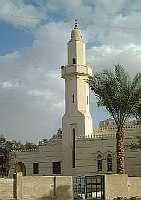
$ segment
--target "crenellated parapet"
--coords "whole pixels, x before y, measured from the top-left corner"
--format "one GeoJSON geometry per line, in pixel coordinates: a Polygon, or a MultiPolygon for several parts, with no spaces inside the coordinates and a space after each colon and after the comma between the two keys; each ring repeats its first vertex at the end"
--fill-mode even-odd
{"type": "MultiPolygon", "coordinates": [[[[103,127],[105,128],[97,128],[93,129],[94,134],[96,131],[98,133],[106,131],[115,131],[118,129],[115,127],[106,127],[108,128],[103,127]]],[[[129,126],[125,126],[124,125],[123,130],[134,129],[141,129],[141,125],[131,125],[129,126]]]]}
{"type": "Polygon", "coordinates": [[[110,138],[114,138],[117,136],[114,134],[109,134],[111,133],[107,134],[98,134],[94,135],[96,134],[91,135],[81,136],[79,136],[76,138],[77,140],[82,139],[87,139],[85,140],[90,139],[99,139],[110,138]]]}
{"type": "MultiPolygon", "coordinates": [[[[82,139],[97,139],[112,138],[116,138],[116,134],[117,128],[102,128],[104,129],[100,128],[100,129],[98,128],[93,130],[93,134],[84,136],[79,136],[76,138],[77,140],[82,139]]],[[[127,133],[130,129],[130,131],[134,131],[138,130],[136,131],[140,130],[141,132],[141,125],[135,125],[133,126],[126,126],[122,129],[125,130],[127,133]]],[[[125,136],[125,138],[131,138],[131,136],[125,136]]],[[[133,136],[132,137],[133,139],[133,136]]]]}
{"type": "Polygon", "coordinates": [[[18,150],[11,150],[11,152],[16,152],[14,153],[19,152],[38,152],[40,150],[38,149],[20,149],[18,150]]]}

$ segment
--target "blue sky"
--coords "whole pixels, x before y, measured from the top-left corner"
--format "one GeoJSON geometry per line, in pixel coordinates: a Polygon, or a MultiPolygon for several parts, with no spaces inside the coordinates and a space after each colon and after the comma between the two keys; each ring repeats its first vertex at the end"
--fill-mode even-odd
{"type": "Polygon", "coordinates": [[[27,30],[19,29],[15,27],[11,24],[6,23],[4,22],[0,22],[0,39],[1,43],[0,48],[0,55],[4,55],[10,53],[14,51],[19,51],[24,48],[27,48],[32,46],[32,41],[33,43],[34,36],[31,31],[27,30]]]}
{"type": "MultiPolygon", "coordinates": [[[[80,27],[86,42],[87,50],[87,63],[92,65],[93,72],[112,67],[115,64],[119,63],[124,65],[132,75],[141,70],[141,7],[141,2],[138,0],[120,0],[116,1],[108,0],[71,0],[73,1],[61,0],[0,0],[0,93],[1,97],[0,102],[0,132],[10,138],[16,138],[23,141],[27,140],[36,141],[42,138],[47,138],[56,133],[56,131],[61,125],[61,119],[64,112],[64,82],[60,77],[60,66],[66,64],[67,58],[67,43],[70,37],[70,32],[74,24],[74,19],[78,19],[80,27]]],[[[91,95],[91,111],[93,118],[93,123],[96,128],[99,121],[108,117],[108,113],[101,108],[97,108],[94,95],[91,95]]]]}

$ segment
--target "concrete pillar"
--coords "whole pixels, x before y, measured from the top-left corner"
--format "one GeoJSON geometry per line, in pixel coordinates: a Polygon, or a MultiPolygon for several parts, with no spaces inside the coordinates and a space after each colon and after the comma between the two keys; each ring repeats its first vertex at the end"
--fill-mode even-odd
{"type": "Polygon", "coordinates": [[[17,174],[15,172],[13,175],[13,198],[16,199],[17,199],[17,174]]]}
{"type": "Polygon", "coordinates": [[[17,181],[16,179],[17,187],[17,200],[22,200],[22,172],[18,172],[17,175],[17,181]]]}

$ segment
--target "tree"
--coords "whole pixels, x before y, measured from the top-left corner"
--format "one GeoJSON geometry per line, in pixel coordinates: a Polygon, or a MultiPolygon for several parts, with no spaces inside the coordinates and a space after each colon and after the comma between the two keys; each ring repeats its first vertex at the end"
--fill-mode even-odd
{"type": "MultiPolygon", "coordinates": [[[[140,125],[141,125],[141,103],[140,101],[139,105],[137,105],[133,113],[135,116],[137,120],[137,124],[140,125]]],[[[141,97],[140,98],[141,100],[141,97]]]]}
{"type": "Polygon", "coordinates": [[[6,138],[2,135],[0,135],[0,176],[1,176],[3,177],[8,175],[9,167],[9,146],[8,148],[6,138]]]}
{"type": "Polygon", "coordinates": [[[37,145],[34,144],[30,142],[26,141],[26,143],[24,145],[24,149],[27,150],[37,149],[37,145]]]}
{"type": "Polygon", "coordinates": [[[131,79],[128,74],[125,70],[123,66],[119,65],[115,65],[113,70],[104,70],[101,72],[96,73],[93,77],[89,79],[89,84],[91,89],[94,93],[96,96],[98,105],[106,107],[106,108],[112,116],[115,121],[117,129],[116,136],[116,141],[117,163],[117,174],[121,174],[125,173],[125,163],[124,142],[124,130],[123,128],[128,117],[130,117],[131,113],[133,113],[136,107],[138,107],[141,88],[141,74],[137,73],[135,77],[131,79]]]}
{"type": "Polygon", "coordinates": [[[19,150],[25,150],[25,151],[27,150],[38,149],[38,145],[34,144],[30,142],[25,142],[27,143],[23,144],[20,142],[16,142],[15,140],[9,141],[2,135],[0,135],[0,176],[8,176],[8,174],[10,169],[11,153],[9,152],[19,150]]]}

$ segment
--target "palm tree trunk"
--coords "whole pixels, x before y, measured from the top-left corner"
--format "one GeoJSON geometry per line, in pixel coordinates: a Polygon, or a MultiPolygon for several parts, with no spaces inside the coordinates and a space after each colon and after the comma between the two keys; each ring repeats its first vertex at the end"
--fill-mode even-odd
{"type": "Polygon", "coordinates": [[[123,128],[118,128],[116,135],[117,144],[116,148],[117,154],[117,174],[125,174],[125,156],[124,141],[124,133],[122,129],[123,128]]]}

